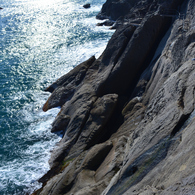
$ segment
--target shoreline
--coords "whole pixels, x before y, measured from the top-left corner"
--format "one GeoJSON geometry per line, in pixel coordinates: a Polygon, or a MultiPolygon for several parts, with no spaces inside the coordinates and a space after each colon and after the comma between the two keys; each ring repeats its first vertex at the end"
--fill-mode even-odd
{"type": "MultiPolygon", "coordinates": [[[[179,135],[180,130],[188,119],[194,108],[194,99],[191,93],[193,84],[187,77],[193,78],[193,60],[189,61],[193,56],[193,40],[189,37],[195,37],[195,32],[189,27],[182,30],[182,37],[179,28],[184,21],[176,16],[168,17],[164,14],[164,10],[175,10],[179,5],[181,14],[186,11],[186,20],[193,24],[193,15],[194,5],[192,0],[186,1],[168,0],[161,4],[155,1],[150,5],[147,0],[136,2],[130,4],[126,1],[121,7],[128,5],[131,11],[116,21],[118,26],[101,56],[97,59],[93,56],[80,64],[68,73],[60,78],[46,89],[52,94],[43,107],[44,111],[60,106],[61,110],[52,125],[52,132],[63,130],[64,135],[59,144],[52,153],[49,163],[52,169],[39,180],[44,186],[35,192],[34,195],[55,194],[121,194],[127,192],[149,193],[153,191],[164,192],[170,192],[181,178],[189,181],[191,177],[195,177],[190,173],[193,168],[189,159],[189,167],[185,166],[183,174],[176,168],[182,165],[183,158],[178,148],[182,148],[183,152],[187,150],[185,143],[194,138],[192,134],[192,126],[186,126],[179,135]],[[146,184],[150,187],[158,178],[165,187],[160,188],[158,182],[155,188],[145,188],[146,184]],[[172,152],[179,153],[174,158],[180,158],[176,165],[172,163],[172,152]],[[179,178],[166,181],[162,177],[172,177],[176,174],[181,174],[179,178]],[[181,144],[176,141],[183,133],[187,137],[181,144]],[[165,168],[161,176],[157,174],[162,162],[165,168]],[[138,12],[141,19],[138,25],[134,26],[138,12]],[[162,48],[161,41],[166,35],[167,38],[162,48]],[[157,50],[159,55],[154,55],[157,50]],[[171,168],[175,172],[170,172],[171,168]],[[184,74],[185,69],[188,73],[184,74]],[[170,169],[168,166],[171,162],[170,169]]],[[[102,18],[106,16],[103,11],[106,6],[107,1],[102,8],[102,18]]],[[[192,150],[184,157],[192,155],[192,150]]],[[[183,189],[181,184],[177,190],[183,189]]],[[[190,191],[194,190],[192,185],[190,191]]]]}
{"type": "Polygon", "coordinates": [[[42,108],[43,104],[49,97],[47,92],[43,92],[44,87],[50,83],[54,82],[57,78],[64,74],[74,66],[89,57],[94,53],[97,57],[101,52],[112,32],[103,31],[103,28],[97,29],[95,25],[96,21],[92,18],[100,7],[100,2],[95,3],[95,7],[88,11],[82,9],[78,2],[73,2],[67,5],[60,1],[41,4],[29,1],[24,4],[15,0],[11,2],[6,0],[1,6],[5,8],[2,11],[2,28],[1,32],[2,37],[1,48],[2,53],[1,66],[1,79],[2,83],[1,90],[1,111],[2,117],[1,122],[1,151],[0,156],[2,156],[1,163],[1,176],[0,180],[1,186],[0,194],[24,194],[29,189],[32,194],[35,183],[31,185],[31,181],[36,181],[49,170],[49,166],[48,162],[50,154],[50,150],[58,136],[50,132],[50,126],[55,117],[52,110],[44,114],[42,108]],[[78,23],[81,29],[73,29],[73,33],[81,31],[87,33],[76,39],[74,46],[67,49],[67,43],[73,43],[71,38],[63,39],[64,36],[75,37],[67,33],[66,28],[70,29],[71,34],[71,24],[65,28],[69,15],[64,7],[75,5],[76,7],[73,11],[76,18],[71,18],[72,24],[78,23]],[[53,36],[54,29],[60,29],[55,31],[55,36],[53,36]],[[93,34],[89,39],[87,34],[93,34]],[[84,44],[80,41],[83,36],[84,44]],[[55,10],[60,13],[55,14],[55,10]],[[59,20],[59,25],[55,25],[59,20]],[[51,23],[48,27],[47,23],[51,23]],[[51,4],[56,6],[51,7],[51,4]],[[95,45],[98,48],[94,49],[95,45]]]}

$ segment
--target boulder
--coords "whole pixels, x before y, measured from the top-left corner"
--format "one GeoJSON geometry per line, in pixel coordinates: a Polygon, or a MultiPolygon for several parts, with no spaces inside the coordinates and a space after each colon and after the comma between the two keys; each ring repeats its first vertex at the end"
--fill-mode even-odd
{"type": "Polygon", "coordinates": [[[92,6],[88,3],[82,6],[85,8],[86,8],[86,9],[91,7],[92,6]]]}

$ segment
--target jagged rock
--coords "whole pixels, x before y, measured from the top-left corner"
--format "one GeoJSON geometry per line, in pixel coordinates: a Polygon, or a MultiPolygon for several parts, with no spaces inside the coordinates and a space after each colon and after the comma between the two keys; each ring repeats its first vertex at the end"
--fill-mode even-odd
{"type": "Polygon", "coordinates": [[[194,178],[195,171],[194,162],[195,158],[194,151],[195,136],[193,132],[195,123],[194,115],[195,95],[195,32],[194,28],[195,18],[194,14],[195,4],[193,0],[166,0],[115,1],[107,0],[106,5],[132,3],[130,10],[123,18],[134,20],[138,15],[142,17],[138,26],[134,26],[129,22],[121,24],[108,43],[107,47],[98,60],[92,58],[87,65],[85,63],[55,82],[48,90],[53,92],[45,106],[45,110],[55,106],[62,106],[61,111],[53,123],[53,127],[64,130],[64,136],[52,153],[50,161],[51,169],[42,181],[45,185],[36,194],[81,194],[100,194],[104,195],[115,194],[182,194],[194,193],[194,178]],[[186,13],[185,18],[175,16],[166,15],[164,10],[168,11],[178,8],[180,5],[180,15],[186,13]],[[79,73],[81,68],[83,72],[75,83],[75,78],[79,73]]]}
{"type": "MultiPolygon", "coordinates": [[[[87,102],[78,108],[77,109],[72,115],[73,116],[68,115],[70,116],[70,120],[68,125],[65,131],[65,134],[58,146],[52,153],[49,163],[51,167],[54,167],[67,156],[72,146],[76,141],[81,133],[83,127],[88,119],[89,113],[93,104],[93,101],[87,101],[87,102]]],[[[63,116],[63,112],[61,112],[59,116],[63,116]]]]}
{"type": "Polygon", "coordinates": [[[92,108],[90,112],[88,120],[87,120],[77,141],[71,150],[69,156],[73,156],[77,155],[85,149],[89,148],[94,145],[101,141],[107,133],[106,130],[105,126],[109,120],[113,113],[115,109],[118,97],[118,95],[114,94],[108,94],[104,96],[97,99],[92,108]]]}
{"type": "Polygon", "coordinates": [[[49,109],[56,107],[61,106],[72,97],[77,87],[82,81],[88,69],[92,64],[95,60],[95,57],[93,56],[87,60],[76,67],[68,73],[60,78],[54,83],[46,89],[44,90],[47,91],[52,92],[52,94],[49,98],[47,102],[45,103],[43,107],[43,111],[47,111],[49,109]]]}
{"type": "Polygon", "coordinates": [[[52,93],[57,87],[61,86],[65,85],[64,86],[72,82],[75,82],[76,86],[77,85],[82,81],[80,80],[84,77],[84,73],[85,74],[87,70],[92,64],[96,59],[95,60],[95,56],[90,57],[87,61],[83,62],[77,66],[68,73],[63,76],[60,78],[55,82],[47,88],[46,87],[45,91],[48,91],[52,93]]]}
{"type": "Polygon", "coordinates": [[[113,65],[115,65],[118,60],[126,47],[134,32],[136,28],[134,26],[128,25],[124,27],[122,27],[115,32],[109,41],[107,46],[105,50],[102,55],[102,63],[108,65],[108,64],[113,65]]]}
{"type": "Polygon", "coordinates": [[[90,115],[81,134],[81,137],[86,137],[87,139],[84,143],[88,144],[87,145],[86,147],[88,148],[97,143],[98,143],[98,141],[102,139],[102,138],[106,133],[104,127],[112,115],[115,109],[118,97],[118,95],[116,94],[109,94],[97,99],[97,100],[94,104],[90,112],[90,115]],[[90,132],[86,132],[89,131],[90,129],[90,132]]]}
{"type": "Polygon", "coordinates": [[[50,165],[54,167],[61,159],[66,157],[70,153],[71,158],[73,158],[72,156],[78,155],[81,152],[86,148],[88,148],[95,144],[99,142],[106,133],[104,127],[114,111],[117,100],[117,94],[109,94],[97,99],[94,104],[94,100],[83,103],[83,105],[76,109],[71,116],[69,114],[68,116],[64,114],[64,110],[62,110],[55,120],[54,123],[55,130],[65,128],[65,134],[59,145],[55,150],[51,156],[50,165]],[[62,125],[63,123],[67,123],[63,126],[62,125]],[[72,147],[74,143],[74,147],[72,147]]]}
{"type": "MultiPolygon", "coordinates": [[[[95,147],[88,151],[87,155],[86,156],[86,152],[75,159],[70,159],[66,161],[63,161],[64,167],[67,163],[68,164],[67,168],[61,173],[52,178],[48,183],[50,185],[46,185],[40,193],[40,195],[52,195],[59,194],[59,195],[63,194],[68,193],[69,189],[72,188],[71,193],[76,194],[80,190],[89,185],[94,185],[94,187],[93,191],[99,191],[99,194],[105,188],[105,184],[103,185],[101,189],[100,188],[100,183],[103,183],[99,181],[99,185],[95,187],[95,171],[101,164],[104,160],[107,155],[113,147],[112,142],[109,141],[95,146],[95,147]],[[73,184],[77,183],[77,185],[76,186],[73,184]]],[[[89,188],[87,191],[90,191],[89,188]]],[[[86,189],[85,192],[86,193],[86,189]]]]}
{"type": "MultiPolygon", "coordinates": [[[[121,172],[121,179],[117,178],[116,184],[105,193],[108,194],[113,194],[124,193],[129,188],[131,189],[126,192],[130,194],[134,192],[138,194],[144,194],[144,186],[152,186],[157,178],[155,175],[159,175],[159,169],[163,163],[165,167],[164,174],[167,175],[161,179],[170,178],[170,174],[175,179],[169,181],[170,183],[167,182],[166,189],[172,183],[179,181],[176,175],[180,173],[176,170],[180,169],[173,167],[170,169],[165,166],[166,158],[170,158],[173,164],[175,161],[173,157],[174,151],[180,143],[176,141],[173,137],[177,135],[180,142],[182,133],[179,135],[176,134],[183,128],[185,128],[185,122],[194,108],[194,99],[192,95],[188,94],[189,100],[185,103],[185,96],[187,88],[191,94],[194,88],[192,82],[189,86],[189,79],[193,82],[194,78],[194,66],[192,61],[188,60],[193,52],[192,43],[189,43],[183,47],[182,46],[189,34],[185,37],[183,33],[183,38],[179,45],[183,48],[185,53],[190,50],[189,56],[177,56],[183,59],[178,61],[177,67],[174,67],[175,59],[166,57],[167,60],[174,60],[168,64],[167,61],[158,60],[158,70],[153,73],[157,78],[155,82],[150,82],[157,87],[159,83],[160,85],[157,90],[153,88],[152,92],[149,90],[145,92],[150,99],[151,104],[147,105],[149,110],[146,110],[146,115],[148,115],[135,129],[133,133],[135,135],[136,141],[131,147],[129,155],[127,158],[128,162],[125,167],[121,172]],[[159,69],[160,65],[161,64],[163,68],[169,68],[168,73],[159,69]],[[158,75],[162,76],[164,80],[163,82],[159,79],[158,75]],[[152,175],[148,176],[148,173],[153,173],[152,175]],[[171,68],[169,64],[174,64],[171,68]],[[156,74],[159,70],[159,75],[156,74]],[[175,171],[168,171],[172,169],[175,171]],[[157,172],[153,171],[154,168],[157,172]],[[188,102],[190,106],[187,106],[188,102]],[[126,189],[127,184],[128,182],[128,186],[126,189]]],[[[173,34],[176,39],[175,31],[173,30],[167,45],[171,45],[171,38],[173,34]]],[[[170,50],[169,46],[165,48],[162,54],[162,59],[165,51],[170,50]]],[[[178,162],[178,166],[182,167],[182,161],[181,158],[178,162]]],[[[192,191],[195,189],[191,186],[189,190],[192,191]]],[[[171,52],[174,52],[174,48],[171,48],[171,52]]],[[[181,193],[181,191],[177,191],[177,193],[181,193]]],[[[179,54],[174,53],[174,56],[179,54]]],[[[188,155],[192,155],[189,152],[188,155]]],[[[161,178],[161,173],[159,178],[161,178]]]]}
{"type": "Polygon", "coordinates": [[[100,13],[96,16],[98,20],[99,19],[105,19],[110,18],[114,20],[118,19],[119,17],[124,16],[129,12],[131,7],[136,3],[136,0],[123,1],[113,0],[107,0],[105,4],[104,4],[100,13]]]}
{"type": "Polygon", "coordinates": [[[106,82],[104,90],[108,93],[112,93],[123,94],[133,87],[134,87],[135,83],[138,79],[137,77],[139,77],[141,72],[143,71],[151,57],[154,53],[160,38],[162,38],[163,33],[167,29],[168,21],[159,16],[152,16],[143,21],[142,25],[136,29],[133,35],[121,53],[121,57],[120,55],[113,69],[106,82]]]}

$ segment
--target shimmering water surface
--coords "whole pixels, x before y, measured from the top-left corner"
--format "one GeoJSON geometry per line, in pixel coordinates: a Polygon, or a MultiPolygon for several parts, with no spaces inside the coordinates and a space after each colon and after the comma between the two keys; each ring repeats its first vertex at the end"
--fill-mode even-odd
{"type": "Polygon", "coordinates": [[[59,108],[52,109],[45,113],[42,110],[42,106],[49,96],[49,93],[44,92],[43,89],[64,74],[83,61],[94,55],[98,57],[104,49],[108,40],[113,32],[104,27],[96,27],[97,20],[95,20],[95,16],[100,10],[104,0],[91,0],[87,1],[81,0],[0,0],[0,7],[4,7],[0,12],[0,195],[22,194],[29,193],[42,186],[37,181],[41,176],[49,170],[48,160],[50,155],[50,151],[60,139],[58,135],[50,133],[51,124],[59,110],[59,108]],[[81,6],[87,2],[91,3],[91,9],[85,9],[81,6]]]}

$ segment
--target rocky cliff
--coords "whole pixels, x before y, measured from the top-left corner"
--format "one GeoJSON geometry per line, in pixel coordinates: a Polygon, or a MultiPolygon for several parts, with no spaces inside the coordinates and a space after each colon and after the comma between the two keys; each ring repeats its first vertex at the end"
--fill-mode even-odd
{"type": "Polygon", "coordinates": [[[165,195],[172,194],[195,194],[195,110],[195,0],[107,0],[97,18],[115,20],[116,30],[102,55],[97,59],[93,56],[59,79],[46,89],[51,95],[43,107],[43,111],[59,106],[61,110],[52,125],[52,132],[63,130],[64,136],[52,153],[50,162],[51,170],[39,180],[44,186],[33,194],[39,195],[62,195],[66,194],[83,195],[89,194],[94,195],[110,195],[129,194],[133,195],[156,194],[165,195]]]}

